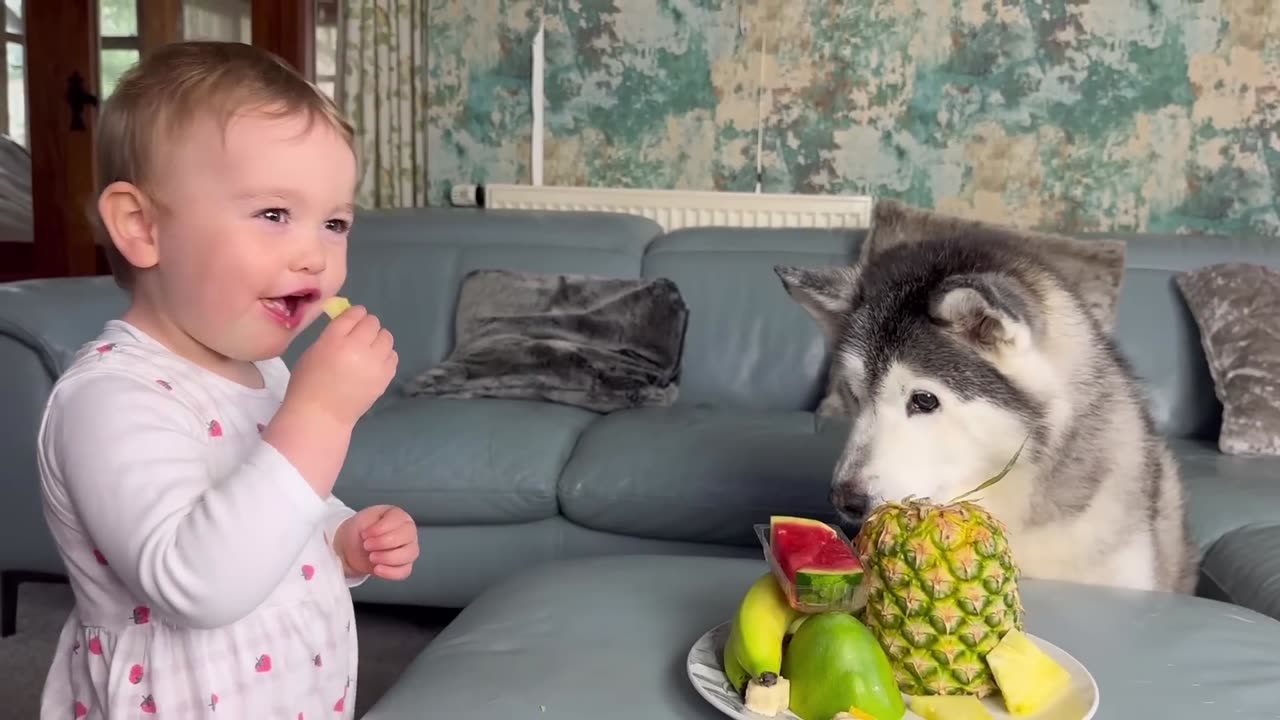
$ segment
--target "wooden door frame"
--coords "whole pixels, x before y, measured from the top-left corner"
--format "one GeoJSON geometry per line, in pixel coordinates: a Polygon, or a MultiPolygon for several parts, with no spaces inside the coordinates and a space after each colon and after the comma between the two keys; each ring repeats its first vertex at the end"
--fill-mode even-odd
{"type": "Polygon", "coordinates": [[[137,0],[138,34],[138,48],[140,57],[144,57],[160,46],[182,39],[184,35],[183,28],[183,0],[137,0]]]}
{"type": "Polygon", "coordinates": [[[29,146],[31,154],[34,270],[39,277],[56,277],[100,274],[100,256],[88,214],[95,184],[94,144],[100,91],[100,40],[98,0],[75,2],[25,2],[24,11],[29,146]],[[80,96],[80,113],[73,113],[71,99],[73,92],[80,96]]]}
{"type": "Polygon", "coordinates": [[[276,54],[289,63],[311,82],[315,80],[315,46],[316,24],[315,0],[251,0],[251,28],[252,44],[276,54]]]}

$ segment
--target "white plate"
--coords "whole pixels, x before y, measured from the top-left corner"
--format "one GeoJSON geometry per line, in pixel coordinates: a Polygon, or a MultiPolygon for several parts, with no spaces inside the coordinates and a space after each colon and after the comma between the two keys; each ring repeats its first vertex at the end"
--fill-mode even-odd
{"type": "MultiPolygon", "coordinates": [[[[692,646],[687,657],[687,674],[695,689],[705,700],[729,717],[741,720],[769,720],[768,717],[746,710],[740,697],[730,684],[723,671],[721,654],[731,623],[725,622],[704,633],[692,646]]],[[[1095,716],[1099,703],[1099,690],[1093,677],[1081,663],[1064,650],[1037,636],[1028,633],[1028,637],[1069,672],[1072,679],[1070,689],[1053,705],[1032,716],[1024,716],[1018,720],[1088,720],[1095,716]]],[[[996,720],[1012,720],[1011,716],[1006,710],[999,695],[984,699],[984,704],[996,720]]],[[[778,715],[774,719],[799,720],[797,716],[788,711],[778,715]]],[[[904,718],[920,720],[919,716],[908,709],[904,718]]]]}

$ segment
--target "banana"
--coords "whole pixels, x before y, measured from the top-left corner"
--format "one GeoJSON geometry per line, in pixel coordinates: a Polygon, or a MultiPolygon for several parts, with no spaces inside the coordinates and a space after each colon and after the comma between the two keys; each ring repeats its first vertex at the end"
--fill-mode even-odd
{"type": "Polygon", "coordinates": [[[738,659],[738,636],[731,626],[731,631],[727,637],[722,655],[722,663],[725,674],[730,683],[739,694],[743,694],[750,677],[744,669],[738,659]]]}
{"type": "Polygon", "coordinates": [[[803,623],[813,615],[807,614],[800,614],[788,625],[787,636],[794,635],[803,623]]]}
{"type": "Polygon", "coordinates": [[[757,678],[766,672],[780,674],[783,651],[783,642],[789,626],[801,613],[791,608],[782,589],[771,572],[766,572],[749,587],[740,604],[726,646],[734,649],[738,663],[749,678],[757,678]]]}

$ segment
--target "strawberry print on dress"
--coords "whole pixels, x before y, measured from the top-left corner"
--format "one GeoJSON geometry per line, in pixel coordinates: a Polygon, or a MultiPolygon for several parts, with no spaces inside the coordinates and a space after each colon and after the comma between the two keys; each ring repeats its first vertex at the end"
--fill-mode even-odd
{"type": "MultiPolygon", "coordinates": [[[[85,390],[51,395],[51,410],[110,419],[97,425],[112,444],[77,443],[68,450],[95,460],[89,467],[122,467],[121,476],[43,474],[51,502],[71,521],[51,528],[54,538],[74,561],[68,564],[78,608],[67,616],[43,689],[39,717],[75,720],[186,718],[353,720],[357,686],[343,687],[358,671],[354,624],[343,634],[353,616],[349,588],[328,535],[352,510],[333,496],[322,506],[298,506],[305,483],[289,463],[264,449],[253,429],[265,433],[288,386],[288,368],[275,359],[263,369],[268,392],[250,391],[202,371],[121,323],[112,323],[59,378],[85,390]],[[222,627],[191,629],[181,583],[216,571],[218,544],[200,536],[163,559],[169,577],[157,577],[143,590],[128,586],[111,568],[137,566],[139,557],[107,553],[139,546],[140,538],[155,529],[139,526],[191,516],[192,497],[225,481],[227,468],[243,467],[252,454],[258,456],[250,491],[235,498],[256,500],[231,508],[214,496],[204,500],[209,511],[197,526],[215,530],[216,537],[247,537],[264,523],[306,523],[289,530],[306,542],[289,548],[286,559],[277,546],[255,549],[264,563],[282,559],[284,592],[273,593],[272,601],[248,607],[241,598],[274,588],[244,588],[241,582],[222,583],[199,601],[224,615],[223,608],[250,607],[222,627]],[[164,435],[147,436],[148,423],[140,423],[131,436],[110,435],[109,426],[130,424],[143,415],[192,418],[192,443],[172,443],[164,435]],[[112,506],[68,507],[62,502],[90,484],[128,484],[131,491],[112,506]],[[99,520],[90,534],[81,519],[92,516],[99,520]],[[165,597],[179,600],[174,605],[160,604],[165,597]],[[156,600],[141,592],[157,591],[156,600]]],[[[50,445],[38,449],[50,469],[66,465],[50,445]]]]}

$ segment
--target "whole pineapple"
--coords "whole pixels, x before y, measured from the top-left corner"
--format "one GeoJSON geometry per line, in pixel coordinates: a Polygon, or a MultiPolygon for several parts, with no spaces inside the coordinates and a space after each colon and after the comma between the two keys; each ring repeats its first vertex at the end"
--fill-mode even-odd
{"type": "MultiPolygon", "coordinates": [[[[1024,627],[1024,612],[1017,586],[1019,573],[1009,549],[1004,525],[976,503],[961,499],[942,504],[910,498],[902,502],[888,503],[871,511],[854,543],[867,573],[868,597],[863,619],[881,643],[893,666],[901,692],[911,695],[975,695],[982,698],[997,691],[997,685],[985,657],[1010,629],[1024,627]]],[[[1005,475],[1016,460],[1017,453],[1003,472],[971,492],[987,487],[1005,475]]]]}

